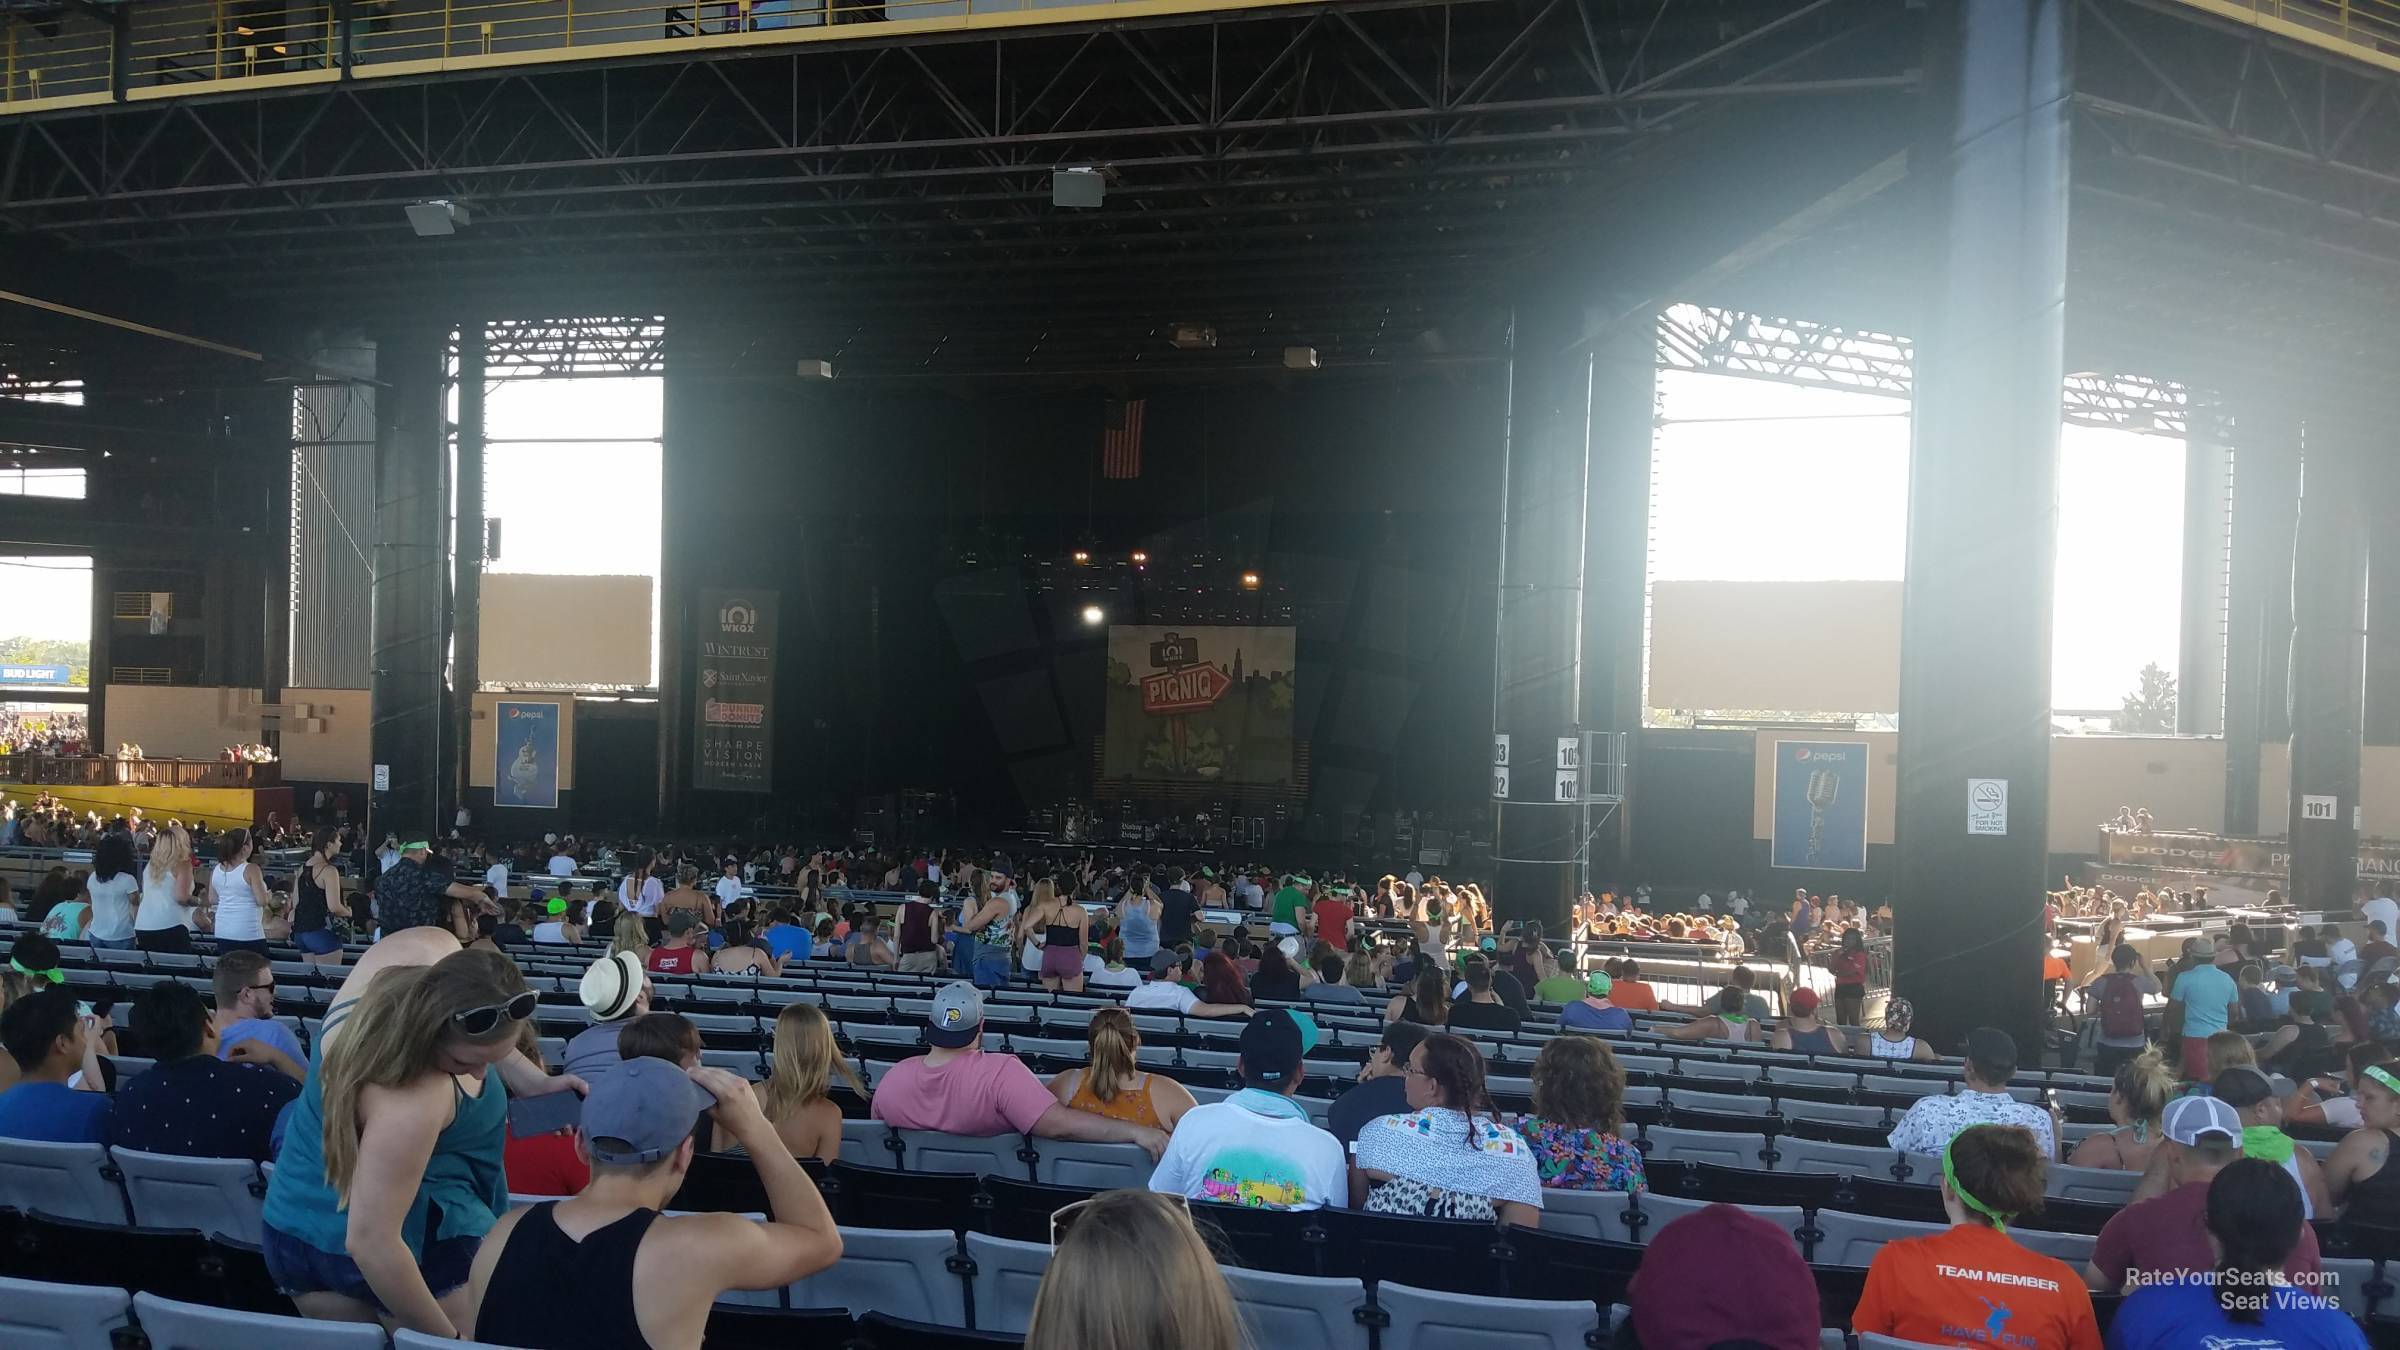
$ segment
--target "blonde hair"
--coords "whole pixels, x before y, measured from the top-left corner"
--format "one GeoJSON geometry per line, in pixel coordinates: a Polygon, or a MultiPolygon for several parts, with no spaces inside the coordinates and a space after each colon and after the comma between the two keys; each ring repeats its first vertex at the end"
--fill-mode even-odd
{"type": "Polygon", "coordinates": [[[469,1009],[504,1002],[525,986],[512,961],[497,952],[466,949],[427,967],[399,967],[382,972],[359,1001],[321,1065],[323,1172],[341,1210],[348,1207],[360,1140],[359,1101],[368,1086],[402,1088],[438,1071],[438,1052],[456,1040],[478,1045],[513,1044],[520,1024],[502,1018],[484,1038],[468,1038],[453,1031],[452,1015],[469,1009]]]}
{"type": "Polygon", "coordinates": [[[614,923],[611,953],[629,951],[646,960],[649,949],[647,930],[641,915],[631,910],[625,910],[619,914],[614,923]]]}
{"type": "Polygon", "coordinates": [[[1248,1341],[1228,1284],[1209,1246],[1180,1201],[1145,1189],[1108,1191],[1085,1203],[1058,1245],[1036,1294],[1024,1342],[1025,1350],[1112,1350],[1171,1345],[1181,1350],[1243,1350],[1248,1341]]]}
{"type": "Polygon", "coordinates": [[[170,823],[167,829],[161,832],[153,843],[145,871],[151,881],[170,881],[178,868],[188,865],[191,857],[189,835],[181,825],[170,823]]]}
{"type": "Polygon", "coordinates": [[[2112,1087],[2137,1123],[2147,1124],[2160,1121],[2165,1104],[2176,1094],[2176,1080],[2158,1049],[2153,1047],[2120,1065],[2113,1075],[2112,1087]]]}
{"type": "Polygon", "coordinates": [[[1102,1103],[1112,1103],[1119,1093],[1130,1086],[1138,1073],[1136,1056],[1140,1044],[1139,1033],[1128,1011],[1120,1007],[1102,1008],[1093,1014],[1088,1031],[1090,1062],[1083,1079],[1094,1097],[1102,1103]]]}
{"type": "Polygon", "coordinates": [[[2230,1031],[2221,1031],[2208,1037],[2206,1043],[2206,1053],[2209,1081],[2213,1080],[2227,1069],[2239,1066],[2255,1066],[2256,1060],[2254,1049],[2242,1034],[2230,1031]]]}
{"type": "Polygon", "coordinates": [[[762,1113],[770,1122],[781,1123],[794,1112],[826,1096],[832,1074],[836,1071],[852,1090],[863,1095],[865,1091],[851,1065],[839,1054],[829,1020],[818,1006],[794,1002],[783,1007],[775,1025],[772,1073],[758,1091],[762,1113]]]}

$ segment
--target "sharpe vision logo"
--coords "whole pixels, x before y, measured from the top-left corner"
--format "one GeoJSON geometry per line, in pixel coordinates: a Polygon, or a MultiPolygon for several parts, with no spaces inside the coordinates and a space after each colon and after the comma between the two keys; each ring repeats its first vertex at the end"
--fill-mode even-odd
{"type": "Polygon", "coordinates": [[[720,609],[720,631],[727,633],[751,634],[756,631],[757,611],[745,602],[736,601],[720,609]]]}

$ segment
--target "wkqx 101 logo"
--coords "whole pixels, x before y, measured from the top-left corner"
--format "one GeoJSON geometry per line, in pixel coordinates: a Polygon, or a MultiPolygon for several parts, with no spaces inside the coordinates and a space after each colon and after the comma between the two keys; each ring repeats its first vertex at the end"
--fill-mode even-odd
{"type": "Polygon", "coordinates": [[[749,634],[756,632],[757,611],[745,602],[735,601],[720,610],[720,624],[722,632],[749,634]]]}

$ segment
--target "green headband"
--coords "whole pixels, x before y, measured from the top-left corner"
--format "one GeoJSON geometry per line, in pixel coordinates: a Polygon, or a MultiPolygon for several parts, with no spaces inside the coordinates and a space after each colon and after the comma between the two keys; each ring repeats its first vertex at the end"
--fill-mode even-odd
{"type": "Polygon", "coordinates": [[[430,850],[430,845],[427,841],[404,842],[400,847],[403,852],[409,851],[430,850]]]}
{"type": "Polygon", "coordinates": [[[2364,1074],[2395,1094],[2400,1096],[2400,1077],[2396,1077],[2380,1066],[2370,1065],[2363,1070],[2364,1074]]]}
{"type": "Polygon", "coordinates": [[[1942,1171],[1945,1179],[1961,1203],[1971,1210],[1991,1218],[1996,1229],[2005,1233],[2010,1215],[1991,1207],[1967,1192],[1956,1176],[1952,1154],[1955,1142],[1955,1136],[1951,1145],[1945,1146],[1942,1158],[1942,1171]]]}
{"type": "Polygon", "coordinates": [[[44,970],[36,970],[29,968],[13,956],[9,960],[9,968],[32,979],[47,979],[52,985],[63,984],[64,980],[63,970],[55,967],[44,970]]]}

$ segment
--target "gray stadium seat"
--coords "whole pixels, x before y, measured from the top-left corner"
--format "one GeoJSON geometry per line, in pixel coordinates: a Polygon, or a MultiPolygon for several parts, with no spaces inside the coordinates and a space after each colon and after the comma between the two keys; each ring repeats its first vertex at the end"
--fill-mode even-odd
{"type": "Polygon", "coordinates": [[[1849,1335],[1837,1327],[1820,1328],[1819,1350],[1850,1350],[1849,1335]]]}
{"type": "Polygon", "coordinates": [[[976,1268],[972,1280],[974,1299],[974,1318],[977,1331],[1025,1332],[1042,1280],[1055,1250],[1049,1244],[1008,1240],[971,1232],[966,1235],[966,1253],[976,1268]]]}
{"type": "Polygon", "coordinates": [[[131,1298],[123,1289],[53,1284],[0,1277],[0,1344],[15,1350],[112,1350],[111,1331],[127,1325],[131,1298]]]}
{"type": "Polygon", "coordinates": [[[1560,1189],[1544,1191],[1544,1207],[1539,1226],[1543,1231],[1620,1242],[1632,1241],[1632,1236],[1623,1217],[1630,1204],[1630,1193],[1619,1191],[1593,1192],[1560,1189]]]}
{"type": "Polygon", "coordinates": [[[393,1332],[392,1343],[395,1350],[486,1350],[495,1343],[438,1337],[403,1329],[393,1332]]]}
{"type": "Polygon", "coordinates": [[[1381,1350],[1444,1350],[1469,1343],[1481,1350],[1586,1350],[1586,1337],[1600,1326],[1599,1309],[1590,1301],[1546,1301],[1503,1299],[1429,1291],[1384,1281],[1376,1290],[1376,1304],[1391,1320],[1380,1336],[1381,1350]]]}
{"type": "Polygon", "coordinates": [[[1684,1161],[1755,1170],[1766,1167],[1764,1153],[1767,1143],[1765,1136],[1656,1126],[1650,1126],[1643,1133],[1649,1147],[1645,1152],[1646,1159],[1684,1161]]]}
{"type": "Polygon", "coordinates": [[[2369,1313],[2367,1287],[2373,1276],[2375,1263],[2370,1259],[2351,1258],[2337,1259],[2327,1258],[2320,1262],[2325,1281],[2323,1286],[2307,1290],[2337,1303],[2345,1314],[2358,1319],[2364,1319],[2369,1313]]]}
{"type": "Polygon", "coordinates": [[[1263,1347],[1321,1347],[1325,1350],[1368,1350],[1368,1332],[1355,1316],[1365,1302],[1364,1285],[1356,1279],[1324,1279],[1226,1267],[1222,1268],[1245,1324],[1253,1330],[1253,1344],[1263,1347]]]}
{"type": "MultiPolygon", "coordinates": [[[[1654,1192],[1642,1192],[1638,1198],[1638,1206],[1647,1219],[1640,1232],[1639,1240],[1645,1244],[1670,1222],[1709,1207],[1710,1201],[1672,1197],[1654,1192]]],[[[1744,1205],[1747,1212],[1789,1233],[1799,1230],[1803,1220],[1803,1211],[1797,1206],[1744,1205]]]]}
{"type": "Polygon", "coordinates": [[[903,1147],[902,1164],[907,1170],[921,1172],[957,1172],[1031,1179],[1029,1167],[1017,1154],[1025,1145],[1023,1137],[1015,1134],[988,1136],[958,1136],[934,1130],[898,1130],[903,1147]]]}
{"type": "Polygon", "coordinates": [[[254,1246],[259,1244],[264,1185],[255,1164],[245,1159],[191,1158],[112,1148],[109,1152],[120,1172],[135,1224],[155,1228],[191,1228],[206,1234],[221,1234],[254,1246]]]}
{"type": "Polygon", "coordinates": [[[132,1222],[120,1187],[106,1174],[111,1165],[102,1145],[0,1139],[0,1193],[11,1207],[66,1218],[123,1226],[132,1222]]]}
{"type": "Polygon", "coordinates": [[[317,1321],[297,1317],[235,1311],[167,1300],[145,1293],[133,1296],[134,1315],[156,1350],[256,1350],[267,1345],[277,1350],[383,1350],[386,1342],[381,1327],[372,1324],[317,1321]]]}
{"type": "Polygon", "coordinates": [[[1857,1338],[1859,1350],[1939,1350],[1929,1343],[1907,1340],[1875,1333],[1860,1333],[1857,1338]]]}
{"type": "Polygon", "coordinates": [[[1786,1098],[1779,1101],[1779,1113],[1789,1119],[1871,1127],[1882,1127],[1886,1114],[1884,1108],[1875,1106],[1817,1102],[1786,1098]]]}
{"type": "Polygon", "coordinates": [[[1039,1139],[1033,1141],[1040,1157],[1034,1168],[1034,1180],[1041,1183],[1099,1190],[1146,1186],[1155,1164],[1144,1148],[1131,1144],[1039,1139]]]}
{"type": "Polygon", "coordinates": [[[1893,1179],[1891,1169],[1898,1156],[1890,1148],[1833,1143],[1799,1138],[1786,1135],[1775,1141],[1779,1156],[1777,1170],[1789,1173],[1847,1175],[1886,1180],[1893,1179]]]}
{"type": "Polygon", "coordinates": [[[855,1315],[872,1311],[954,1327],[965,1326],[964,1292],[960,1279],[946,1268],[947,1259],[958,1250],[951,1233],[858,1228],[841,1229],[845,1253],[834,1266],[786,1287],[786,1305],[793,1308],[845,1308],[855,1315]]]}
{"type": "Polygon", "coordinates": [[[2049,1167],[2046,1179],[2045,1194],[2054,1198],[2122,1205],[2128,1202],[2142,1178],[2142,1172],[2117,1169],[2077,1167],[2053,1162],[2049,1167]]]}
{"type": "Polygon", "coordinates": [[[1819,1210],[1816,1215],[1816,1225],[1823,1235],[1810,1259],[1812,1264],[1856,1267],[1863,1268],[1871,1264],[1875,1254],[1885,1242],[1924,1236],[1945,1231],[1946,1226],[1854,1214],[1832,1210],[1819,1210]]]}
{"type": "Polygon", "coordinates": [[[2096,1235],[2017,1227],[2011,1227],[2009,1235],[2029,1250],[2060,1259],[2079,1269],[2090,1260],[2096,1239],[2096,1235]]]}
{"type": "Polygon", "coordinates": [[[859,1165],[879,1167],[894,1167],[898,1162],[885,1144],[891,1133],[889,1126],[873,1120],[846,1120],[842,1122],[841,1143],[838,1156],[843,1161],[859,1165]]]}

